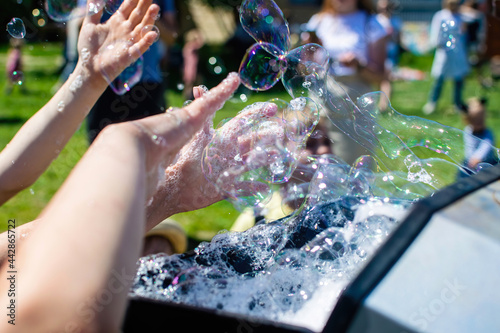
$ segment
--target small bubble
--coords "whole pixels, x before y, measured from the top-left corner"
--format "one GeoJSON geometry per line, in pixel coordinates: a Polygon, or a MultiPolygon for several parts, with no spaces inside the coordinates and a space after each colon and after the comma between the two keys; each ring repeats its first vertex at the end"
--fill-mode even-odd
{"type": "Polygon", "coordinates": [[[65,105],[63,101],[61,101],[58,103],[57,110],[58,112],[62,112],[64,109],[65,105]]]}
{"type": "Polygon", "coordinates": [[[35,193],[33,189],[31,187],[30,190],[31,195],[34,195],[35,193]]]}
{"type": "Polygon", "coordinates": [[[156,33],[156,37],[154,41],[155,42],[159,40],[160,34],[159,28],[155,25],[148,25],[144,27],[143,27],[141,31],[141,38],[143,38],[150,32],[154,32],[156,33]]]}
{"type": "Polygon", "coordinates": [[[181,91],[182,90],[183,90],[185,86],[184,85],[183,83],[178,83],[177,85],[177,89],[181,91]]]}
{"type": "Polygon", "coordinates": [[[183,107],[185,107],[189,105],[194,101],[191,100],[187,100],[183,103],[183,107]]]}
{"type": "Polygon", "coordinates": [[[83,63],[87,63],[90,58],[90,52],[87,48],[83,48],[81,51],[81,55],[82,61],[83,63]]]}
{"type": "Polygon", "coordinates": [[[239,96],[241,101],[243,102],[247,102],[248,100],[247,96],[245,95],[247,94],[240,94],[240,96],[239,96]]]}
{"type": "Polygon", "coordinates": [[[80,75],[78,75],[73,81],[70,86],[69,89],[71,92],[75,92],[82,86],[83,82],[82,76],[80,75]]]}
{"type": "Polygon", "coordinates": [[[24,83],[24,76],[23,72],[19,71],[13,71],[11,75],[11,80],[14,84],[21,85],[24,83]]]}
{"type": "Polygon", "coordinates": [[[25,26],[23,22],[20,18],[13,18],[7,25],[6,29],[12,37],[20,39],[24,38],[26,34],[26,30],[25,26]]]}
{"type": "Polygon", "coordinates": [[[304,82],[303,82],[302,86],[307,89],[311,86],[311,82],[307,81],[306,81],[304,82]]]}

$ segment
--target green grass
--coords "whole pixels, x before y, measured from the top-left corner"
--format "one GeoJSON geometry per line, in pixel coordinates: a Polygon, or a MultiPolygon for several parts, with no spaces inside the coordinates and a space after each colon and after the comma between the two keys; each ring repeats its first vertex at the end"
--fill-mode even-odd
{"type": "MultiPolygon", "coordinates": [[[[55,44],[27,44],[24,51],[25,94],[16,89],[8,97],[3,93],[5,86],[5,75],[0,75],[0,149],[6,145],[22,125],[27,120],[51,98],[51,89],[57,80],[56,71],[62,62],[61,45],[55,44]]],[[[56,192],[88,147],[84,127],[82,125],[59,156],[33,186],[20,193],[0,208],[0,231],[5,230],[8,219],[16,218],[18,225],[34,220],[56,192]]],[[[208,239],[220,230],[229,228],[239,213],[225,200],[202,210],[177,215],[173,217],[183,225],[191,237],[199,239],[208,239]]],[[[428,79],[423,81],[413,82],[395,82],[392,100],[393,107],[403,114],[422,116],[421,109],[428,95],[432,80],[428,79]]],[[[247,93],[249,99],[245,104],[239,100],[239,93],[217,113],[215,123],[232,116],[246,105],[258,101],[264,101],[276,97],[289,100],[288,95],[279,86],[266,93],[247,93]]],[[[430,116],[429,118],[451,126],[462,128],[463,124],[460,116],[451,112],[451,84],[447,83],[438,106],[438,111],[430,116]]],[[[489,106],[488,123],[496,132],[496,137],[500,139],[500,94],[491,92],[486,93],[490,100],[489,106]]],[[[402,63],[429,71],[432,56],[416,57],[405,57],[402,63]]],[[[484,93],[475,77],[471,76],[467,81],[464,98],[484,93]]],[[[181,95],[178,91],[168,90],[166,98],[172,106],[180,107],[183,103],[181,95]]],[[[0,46],[0,67],[5,69],[6,47],[0,46]]]]}

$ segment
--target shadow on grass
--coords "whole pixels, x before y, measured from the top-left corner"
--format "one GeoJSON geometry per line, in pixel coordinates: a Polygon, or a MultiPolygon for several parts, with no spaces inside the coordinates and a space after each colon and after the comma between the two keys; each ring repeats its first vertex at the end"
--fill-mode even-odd
{"type": "Polygon", "coordinates": [[[0,117],[0,124],[16,124],[23,123],[27,120],[21,117],[14,116],[12,117],[0,117]]]}

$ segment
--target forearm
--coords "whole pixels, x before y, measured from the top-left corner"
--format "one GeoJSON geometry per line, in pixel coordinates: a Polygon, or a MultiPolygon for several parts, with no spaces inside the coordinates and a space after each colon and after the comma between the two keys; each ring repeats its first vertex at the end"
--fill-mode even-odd
{"type": "Polygon", "coordinates": [[[99,140],[77,166],[41,216],[44,222],[18,252],[17,267],[23,274],[19,275],[18,286],[20,290],[18,316],[19,322],[38,324],[36,320],[29,321],[27,317],[43,319],[48,329],[56,331],[68,322],[73,322],[79,327],[106,327],[100,332],[119,328],[126,303],[126,292],[131,284],[136,261],[139,256],[144,228],[145,182],[145,172],[143,148],[139,141],[112,129],[103,135],[107,135],[106,140],[99,140]],[[113,282],[112,300],[100,305],[97,296],[109,288],[113,282]],[[92,312],[93,323],[85,322],[89,318],[81,313],[92,312]],[[123,277],[120,281],[112,281],[117,275],[123,277]],[[128,149],[116,149],[124,144],[128,149]],[[102,308],[102,311],[92,311],[96,308],[102,308]]]}
{"type": "Polygon", "coordinates": [[[78,128],[92,107],[106,87],[106,81],[101,77],[92,76],[80,61],[74,72],[60,90],[55,94],[51,100],[26,122],[16,135],[0,154],[0,205],[21,190],[32,185],[58,155],[78,128]]]}

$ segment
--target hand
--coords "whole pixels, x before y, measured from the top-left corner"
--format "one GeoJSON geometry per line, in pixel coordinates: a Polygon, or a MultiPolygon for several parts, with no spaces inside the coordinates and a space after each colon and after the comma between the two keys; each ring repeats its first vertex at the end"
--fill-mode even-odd
{"type": "Polygon", "coordinates": [[[113,80],[126,68],[140,57],[157,38],[157,32],[151,31],[143,34],[143,28],[154,23],[159,11],[159,6],[152,4],[152,0],[125,0],[116,13],[104,23],[100,23],[103,11],[91,16],[86,16],[83,22],[78,42],[79,62],[87,68],[91,77],[106,85],[108,84],[102,75],[103,71],[109,80],[113,80]]]}
{"type": "MultiPolygon", "coordinates": [[[[174,164],[167,167],[165,171],[166,179],[156,192],[147,208],[147,229],[151,228],[169,216],[179,213],[203,208],[224,199],[224,193],[220,192],[211,182],[207,181],[201,167],[203,152],[212,139],[214,134],[213,123],[213,117],[208,117],[202,128],[187,145],[182,148],[174,164]]],[[[225,133],[224,140],[218,148],[230,155],[238,148],[242,154],[242,158],[246,159],[244,153],[250,149],[252,136],[239,136],[238,129],[240,125],[240,120],[258,113],[261,117],[273,117],[277,111],[277,106],[271,103],[266,105],[263,109],[259,107],[251,108],[240,113],[224,125],[221,130],[225,133]]],[[[193,91],[196,100],[190,106],[208,96],[200,89],[196,87],[193,91]]],[[[248,184],[254,188],[259,186],[254,184],[248,184]]],[[[222,170],[227,166],[219,165],[222,170]]],[[[245,188],[245,183],[240,185],[245,188]]]]}

